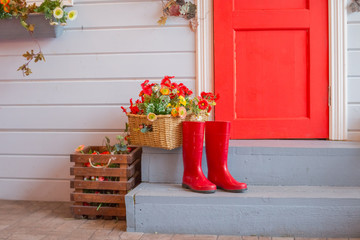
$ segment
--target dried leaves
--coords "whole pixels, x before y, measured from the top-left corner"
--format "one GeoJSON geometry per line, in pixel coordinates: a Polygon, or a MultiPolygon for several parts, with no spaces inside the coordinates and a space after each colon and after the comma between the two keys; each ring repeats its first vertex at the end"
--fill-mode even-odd
{"type": "Polygon", "coordinates": [[[28,66],[31,61],[34,61],[35,63],[39,61],[45,61],[45,59],[41,50],[37,53],[34,53],[34,52],[32,49],[31,52],[27,51],[23,56],[28,62],[24,64],[17,69],[17,71],[22,71],[23,75],[25,76],[29,76],[32,72],[30,68],[28,66]]]}
{"type": "Polygon", "coordinates": [[[360,10],[360,0],[353,0],[353,1],[349,6],[350,10],[353,12],[359,12],[360,10]]]}
{"type": "Polygon", "coordinates": [[[167,0],[167,1],[166,5],[163,1],[163,14],[157,22],[160,25],[165,25],[168,18],[168,16],[172,16],[177,17],[177,16],[182,17],[188,20],[189,20],[189,24],[192,31],[195,31],[198,25],[197,16],[197,5],[189,1],[187,2],[183,0],[167,0]]]}

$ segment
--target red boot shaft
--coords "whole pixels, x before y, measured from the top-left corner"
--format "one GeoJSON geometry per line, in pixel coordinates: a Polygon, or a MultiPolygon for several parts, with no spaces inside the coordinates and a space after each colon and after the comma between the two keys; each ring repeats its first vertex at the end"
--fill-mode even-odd
{"type": "Polygon", "coordinates": [[[216,191],[216,186],[207,179],[203,173],[201,165],[203,149],[204,129],[206,123],[200,122],[183,122],[183,161],[184,167],[183,182],[182,186],[196,192],[207,193],[212,193],[216,191]]]}
{"type": "Polygon", "coordinates": [[[206,154],[208,166],[208,179],[218,187],[227,191],[236,192],[242,192],[247,190],[247,184],[236,181],[231,175],[229,171],[227,162],[228,158],[228,151],[230,135],[230,122],[222,122],[210,121],[206,123],[206,131],[205,136],[206,154]]]}

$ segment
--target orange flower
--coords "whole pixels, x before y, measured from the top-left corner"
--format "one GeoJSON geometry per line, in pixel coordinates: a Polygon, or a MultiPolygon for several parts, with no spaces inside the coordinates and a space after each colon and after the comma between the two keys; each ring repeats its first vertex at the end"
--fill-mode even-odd
{"type": "Polygon", "coordinates": [[[4,5],[6,5],[11,1],[9,0],[0,0],[0,3],[4,5]]]}
{"type": "Polygon", "coordinates": [[[186,108],[184,107],[179,107],[178,111],[179,115],[180,118],[183,119],[186,117],[187,113],[186,108]]]}
{"type": "Polygon", "coordinates": [[[8,13],[10,12],[10,8],[9,5],[4,5],[4,11],[8,13]]]}
{"type": "Polygon", "coordinates": [[[164,87],[162,87],[160,91],[161,93],[161,94],[165,95],[169,95],[170,94],[170,90],[168,88],[164,87]]]}
{"type": "Polygon", "coordinates": [[[77,152],[82,152],[85,146],[84,145],[80,145],[74,150],[77,152]]]}
{"type": "Polygon", "coordinates": [[[178,112],[177,108],[173,108],[171,112],[171,115],[174,117],[178,116],[178,112]]]}

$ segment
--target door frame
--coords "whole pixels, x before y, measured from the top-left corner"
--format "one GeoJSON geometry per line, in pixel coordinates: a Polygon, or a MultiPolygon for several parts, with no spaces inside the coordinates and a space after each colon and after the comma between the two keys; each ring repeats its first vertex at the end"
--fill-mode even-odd
{"type": "MultiPolygon", "coordinates": [[[[329,10],[328,8],[329,18],[329,140],[347,140],[348,129],[347,128],[347,38],[347,0],[328,0],[329,10]]],[[[197,15],[199,24],[196,33],[196,94],[198,95],[203,91],[210,92],[214,92],[214,71],[213,34],[213,0],[196,0],[197,6],[197,15]]]]}

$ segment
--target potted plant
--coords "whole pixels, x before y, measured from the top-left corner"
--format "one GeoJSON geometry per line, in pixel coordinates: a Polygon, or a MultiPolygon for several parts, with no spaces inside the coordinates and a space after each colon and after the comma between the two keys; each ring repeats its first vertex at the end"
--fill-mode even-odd
{"type": "Polygon", "coordinates": [[[117,136],[118,143],[111,145],[109,138],[106,137],[105,146],[88,146],[80,145],[75,151],[75,153],[70,155],[70,161],[76,163],[70,169],[70,173],[75,177],[71,182],[71,188],[74,188],[74,192],[71,195],[71,199],[74,203],[71,208],[76,218],[81,218],[85,217],[92,218],[96,218],[96,216],[101,216],[105,218],[112,218],[114,217],[123,219],[126,217],[125,200],[125,196],[129,190],[133,189],[141,180],[141,148],[137,147],[128,147],[126,139],[128,137],[117,136]]]}
{"type": "Polygon", "coordinates": [[[63,28],[58,28],[57,24],[62,26],[66,25],[68,20],[74,20],[77,16],[77,10],[66,11],[61,0],[44,0],[40,6],[38,6],[34,3],[29,5],[25,0],[0,0],[0,32],[6,33],[0,35],[0,40],[11,40],[15,38],[22,37],[28,33],[34,40],[37,44],[39,48],[39,52],[34,52],[34,50],[28,51],[22,55],[28,61],[17,69],[23,72],[24,77],[31,74],[31,70],[29,67],[30,62],[46,61],[38,43],[35,39],[37,37],[55,37],[61,34],[63,28]],[[44,20],[50,22],[44,24],[44,20]],[[19,24],[14,22],[19,20],[19,24]]]}
{"type": "Polygon", "coordinates": [[[165,76],[162,80],[160,84],[156,83],[149,83],[149,80],[146,80],[141,84],[142,90],[139,94],[140,98],[134,102],[130,98],[130,107],[127,109],[122,107],[123,111],[127,114],[129,125],[132,144],[142,146],[156,147],[170,150],[182,146],[182,121],[186,120],[201,121],[205,121],[216,102],[218,98],[211,93],[207,93],[203,92],[199,97],[191,98],[193,92],[187,88],[184,84],[172,82],[173,76],[165,76]]]}

